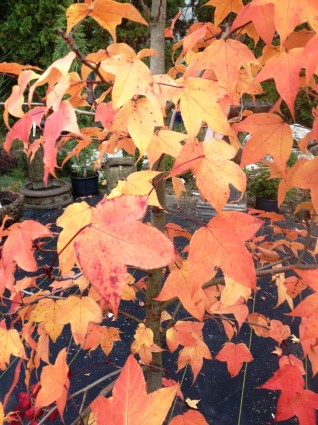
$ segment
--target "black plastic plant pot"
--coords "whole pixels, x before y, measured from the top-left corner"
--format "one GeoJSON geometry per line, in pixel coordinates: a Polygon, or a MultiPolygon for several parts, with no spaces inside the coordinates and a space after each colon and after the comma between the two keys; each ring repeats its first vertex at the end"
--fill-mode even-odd
{"type": "Polygon", "coordinates": [[[98,184],[98,176],[96,173],[96,175],[85,177],[78,177],[80,176],[71,175],[72,186],[73,190],[73,195],[76,197],[83,197],[91,195],[96,195],[99,193],[98,184]]]}
{"type": "Polygon", "coordinates": [[[265,211],[266,212],[275,212],[279,213],[278,203],[277,199],[272,199],[258,198],[257,196],[256,201],[256,209],[265,211]]]}

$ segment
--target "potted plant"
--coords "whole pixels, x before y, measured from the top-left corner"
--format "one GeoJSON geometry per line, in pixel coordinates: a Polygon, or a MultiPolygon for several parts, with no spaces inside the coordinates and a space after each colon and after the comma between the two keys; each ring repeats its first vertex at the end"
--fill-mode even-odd
{"type": "Polygon", "coordinates": [[[255,205],[257,209],[266,211],[270,211],[279,212],[277,197],[278,193],[278,187],[280,179],[276,178],[270,178],[270,171],[268,167],[263,167],[254,172],[252,176],[249,176],[250,181],[248,185],[248,189],[247,191],[249,196],[253,196],[255,199],[255,205]]]}
{"type": "Polygon", "coordinates": [[[79,153],[75,154],[76,150],[75,148],[69,152],[63,162],[63,167],[66,161],[68,161],[67,168],[71,173],[71,179],[73,191],[74,196],[82,197],[83,196],[95,195],[99,193],[99,189],[98,185],[99,177],[98,172],[94,169],[94,164],[98,157],[99,152],[93,145],[89,145],[80,151],[79,153]]]}
{"type": "MultiPolygon", "coordinates": [[[[270,178],[270,170],[268,166],[264,165],[256,169],[252,170],[247,173],[248,186],[247,193],[251,196],[255,198],[255,204],[256,208],[261,210],[279,212],[278,203],[278,188],[280,180],[279,178],[270,178]]],[[[294,152],[292,152],[287,163],[287,167],[291,167],[297,162],[298,158],[297,154],[294,152]]]]}

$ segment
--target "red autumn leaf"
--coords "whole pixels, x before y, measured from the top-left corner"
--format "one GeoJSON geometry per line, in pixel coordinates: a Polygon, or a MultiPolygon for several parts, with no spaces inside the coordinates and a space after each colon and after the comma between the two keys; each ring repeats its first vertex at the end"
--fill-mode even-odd
{"type": "Polygon", "coordinates": [[[316,415],[315,410],[318,410],[318,394],[306,389],[305,390],[296,393],[293,397],[283,394],[279,397],[275,418],[278,421],[282,421],[297,416],[300,425],[316,425],[316,415]]]}
{"type": "Polygon", "coordinates": [[[63,417],[64,408],[65,408],[67,394],[70,383],[68,376],[69,369],[66,360],[67,353],[65,348],[59,352],[54,365],[43,366],[40,382],[41,384],[41,388],[36,398],[35,407],[44,407],[49,405],[54,402],[56,402],[61,417],[63,417]]]}
{"type": "Polygon", "coordinates": [[[94,414],[97,425],[103,425],[107,424],[116,425],[161,425],[164,421],[178,389],[178,385],[174,385],[166,388],[162,388],[149,394],[146,393],[146,386],[142,371],[134,357],[130,354],[118,379],[115,384],[111,398],[99,397],[92,402],[90,406],[94,414]]]}
{"type": "Polygon", "coordinates": [[[55,143],[62,131],[68,131],[73,133],[78,136],[82,136],[77,123],[76,113],[71,105],[68,101],[62,101],[58,110],[54,112],[46,119],[44,131],[43,135],[44,143],[44,182],[47,183],[48,175],[50,174],[55,175],[56,160],[57,148],[55,143]]]}
{"type": "Polygon", "coordinates": [[[267,382],[258,388],[262,388],[272,390],[277,390],[282,391],[278,401],[277,409],[275,419],[279,421],[285,420],[297,415],[300,425],[316,425],[316,417],[315,410],[318,410],[318,394],[304,388],[305,384],[304,380],[302,376],[305,372],[302,363],[298,359],[291,355],[289,356],[284,356],[280,359],[279,364],[280,368],[274,374],[267,382]]]}
{"type": "Polygon", "coordinates": [[[225,343],[223,347],[217,355],[216,358],[218,360],[227,363],[227,368],[232,378],[238,375],[243,365],[243,362],[249,362],[253,361],[253,357],[250,352],[246,345],[242,343],[236,344],[229,342],[225,343]]]}
{"type": "Polygon", "coordinates": [[[91,221],[75,238],[75,248],[79,263],[85,275],[109,305],[116,315],[122,292],[126,283],[127,273],[127,265],[150,269],[161,267],[166,265],[175,260],[174,246],[158,229],[136,221],[145,215],[147,204],[147,196],[122,196],[111,200],[103,199],[92,212],[91,221]]]}
{"type": "Polygon", "coordinates": [[[42,118],[45,112],[46,108],[42,107],[35,107],[35,108],[26,113],[22,118],[15,123],[7,134],[4,145],[5,151],[9,152],[11,148],[13,142],[17,139],[23,142],[25,150],[27,151],[29,145],[30,139],[30,134],[33,122],[39,125],[42,118]]]}
{"type": "Polygon", "coordinates": [[[195,232],[191,240],[190,245],[189,259],[192,277],[199,286],[208,281],[215,267],[219,267],[225,275],[237,282],[250,288],[255,289],[256,285],[256,277],[254,265],[252,258],[245,246],[245,241],[251,238],[261,226],[261,221],[245,214],[233,211],[234,212],[223,212],[210,220],[208,224],[195,232]],[[211,252],[214,254],[207,257],[206,252],[211,252]],[[235,243],[236,249],[232,250],[235,243]]]}
{"type": "Polygon", "coordinates": [[[225,205],[230,195],[230,183],[240,191],[244,193],[246,186],[246,177],[240,167],[231,160],[236,154],[236,149],[222,140],[213,139],[203,142],[189,142],[184,145],[178,158],[177,158],[169,176],[179,175],[191,169],[196,176],[196,183],[203,197],[209,201],[219,213],[225,205]]]}

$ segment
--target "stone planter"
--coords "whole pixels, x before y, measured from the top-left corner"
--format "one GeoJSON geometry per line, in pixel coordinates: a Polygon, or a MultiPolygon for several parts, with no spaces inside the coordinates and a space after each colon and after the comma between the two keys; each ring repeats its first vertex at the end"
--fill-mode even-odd
{"type": "Polygon", "coordinates": [[[106,164],[106,173],[109,192],[115,187],[116,187],[119,180],[125,180],[128,176],[130,174],[136,171],[135,160],[133,157],[120,157],[116,158],[108,158],[106,164]]]}
{"type": "Polygon", "coordinates": [[[96,195],[99,193],[98,184],[98,175],[96,174],[92,176],[82,177],[80,177],[75,175],[71,175],[71,179],[73,191],[73,195],[76,197],[83,197],[91,195],[96,195]]]}
{"type": "Polygon", "coordinates": [[[18,221],[22,217],[24,204],[24,196],[18,192],[14,192],[7,190],[0,190],[0,201],[1,205],[0,210],[0,226],[2,225],[4,217],[7,215],[12,218],[6,222],[6,226],[10,225],[14,222],[18,221]]]}

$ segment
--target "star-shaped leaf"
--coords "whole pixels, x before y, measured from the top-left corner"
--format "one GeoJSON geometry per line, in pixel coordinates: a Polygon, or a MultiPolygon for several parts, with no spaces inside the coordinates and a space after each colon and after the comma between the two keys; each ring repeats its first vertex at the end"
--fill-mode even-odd
{"type": "Polygon", "coordinates": [[[188,170],[192,170],[196,178],[196,183],[203,197],[211,203],[217,211],[221,211],[225,205],[230,195],[230,183],[240,191],[244,193],[246,186],[246,177],[241,168],[230,159],[234,157],[236,153],[236,149],[222,140],[212,139],[204,142],[194,143],[189,142],[184,145],[179,156],[176,160],[169,176],[173,176],[181,174],[188,170]]]}
{"type": "Polygon", "coordinates": [[[192,279],[202,284],[209,280],[209,278],[215,267],[219,267],[223,272],[227,276],[239,283],[254,289],[256,288],[256,278],[254,264],[251,256],[245,246],[245,241],[251,238],[261,226],[262,222],[252,217],[239,212],[231,211],[223,212],[210,220],[208,224],[196,231],[191,239],[189,257],[192,279]],[[214,254],[207,257],[206,252],[210,252],[214,254]],[[237,249],[232,249],[234,242],[237,249]]]}
{"type": "Polygon", "coordinates": [[[116,425],[161,425],[164,421],[178,389],[178,385],[160,389],[148,394],[146,392],[146,386],[142,371],[134,357],[130,355],[113,389],[112,397],[107,399],[104,397],[99,397],[92,402],[90,406],[94,414],[97,425],[103,425],[107,424],[116,425]]]}
{"type": "Polygon", "coordinates": [[[126,195],[109,200],[105,198],[96,206],[92,213],[91,222],[75,237],[75,248],[79,263],[85,275],[91,282],[116,314],[127,277],[127,265],[150,269],[161,267],[166,265],[175,260],[174,246],[159,230],[138,221],[145,214],[147,205],[147,196],[130,196],[126,195]]]}

